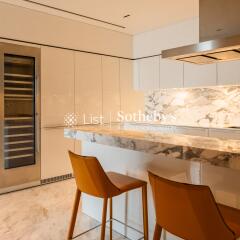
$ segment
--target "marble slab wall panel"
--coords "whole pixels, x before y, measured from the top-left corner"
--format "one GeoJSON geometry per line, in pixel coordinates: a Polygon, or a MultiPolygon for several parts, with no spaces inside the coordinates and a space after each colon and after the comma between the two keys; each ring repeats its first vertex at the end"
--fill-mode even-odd
{"type": "Polygon", "coordinates": [[[145,115],[151,115],[155,112],[159,118],[160,123],[169,124],[211,127],[226,127],[230,125],[236,126],[240,126],[240,86],[229,86],[225,87],[202,88],[176,89],[167,89],[149,92],[145,96],[145,115]]]}

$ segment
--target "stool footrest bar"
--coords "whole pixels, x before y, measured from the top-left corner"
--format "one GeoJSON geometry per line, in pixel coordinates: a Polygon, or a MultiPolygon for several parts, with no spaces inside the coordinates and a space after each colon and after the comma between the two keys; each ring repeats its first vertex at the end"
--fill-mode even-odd
{"type": "MultiPolygon", "coordinates": [[[[137,233],[144,235],[142,234],[144,233],[139,230],[131,226],[130,226],[119,220],[114,218],[110,219],[105,222],[108,223],[112,221],[112,222],[115,221],[137,232],[139,232],[137,233]]],[[[103,225],[101,224],[100,224],[96,225],[96,226],[89,229],[73,237],[72,239],[74,239],[83,235],[93,230],[94,230],[99,227],[103,225]]],[[[128,239],[127,236],[124,235],[120,233],[119,234],[128,239]]],[[[144,238],[144,236],[138,239],[137,240],[145,239],[144,238]]]]}

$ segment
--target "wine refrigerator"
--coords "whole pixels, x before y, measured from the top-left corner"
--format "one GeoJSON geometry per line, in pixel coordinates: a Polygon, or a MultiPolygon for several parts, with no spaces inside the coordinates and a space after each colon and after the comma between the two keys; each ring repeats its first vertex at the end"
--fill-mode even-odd
{"type": "Polygon", "coordinates": [[[39,48],[18,45],[6,43],[0,43],[0,130],[0,194],[29,187],[40,184],[40,137],[39,133],[40,121],[40,59],[41,52],[39,48]]]}

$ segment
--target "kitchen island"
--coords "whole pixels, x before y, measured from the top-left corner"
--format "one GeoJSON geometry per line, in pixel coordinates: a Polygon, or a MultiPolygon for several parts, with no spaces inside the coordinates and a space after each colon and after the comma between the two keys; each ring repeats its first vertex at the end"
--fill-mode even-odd
{"type": "Polygon", "coordinates": [[[102,144],[137,151],[158,155],[167,155],[179,159],[191,161],[206,162],[213,165],[218,166],[236,169],[240,169],[240,140],[222,139],[209,137],[193,136],[178,134],[169,134],[158,132],[149,131],[144,129],[140,123],[138,126],[138,130],[136,130],[136,125],[122,124],[113,124],[109,125],[86,125],[75,128],[65,129],[64,136],[83,141],[102,144]]]}
{"type": "MultiPolygon", "coordinates": [[[[159,175],[173,180],[197,184],[204,184],[210,186],[218,202],[220,202],[235,207],[240,208],[240,188],[238,183],[240,179],[239,173],[240,167],[240,140],[226,140],[215,138],[164,133],[146,130],[141,124],[132,126],[131,124],[113,124],[109,125],[91,125],[79,126],[75,128],[66,128],[63,135],[68,138],[73,138],[82,142],[81,154],[96,156],[99,160],[106,171],[114,171],[118,172],[146,180],[148,180],[147,171],[150,170],[159,175]]],[[[141,230],[141,216],[141,194],[137,190],[121,196],[114,199],[114,217],[141,230]]],[[[99,220],[101,219],[101,200],[84,195],[83,200],[83,211],[87,214],[99,220]]],[[[154,224],[154,213],[150,187],[149,190],[149,212],[150,236],[152,232],[154,224]]],[[[139,237],[132,231],[123,227],[117,223],[113,227],[133,239],[139,237]]],[[[176,238],[169,236],[168,239],[176,239],[176,238]]]]}

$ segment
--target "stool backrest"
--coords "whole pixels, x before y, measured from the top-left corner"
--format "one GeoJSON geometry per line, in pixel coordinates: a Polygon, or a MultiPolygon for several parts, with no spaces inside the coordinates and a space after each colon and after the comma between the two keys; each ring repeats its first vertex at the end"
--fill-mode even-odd
{"type": "Polygon", "coordinates": [[[155,175],[149,172],[149,178],[152,189],[155,207],[157,224],[169,232],[181,238],[191,240],[235,240],[234,234],[225,223],[216,203],[212,193],[209,187],[180,183],[168,180],[155,175]]]}
{"type": "Polygon", "coordinates": [[[119,193],[119,189],[110,181],[96,157],[78,155],[70,151],[69,150],[69,154],[77,186],[80,191],[96,197],[106,198],[109,197],[116,195],[119,193]]]}

